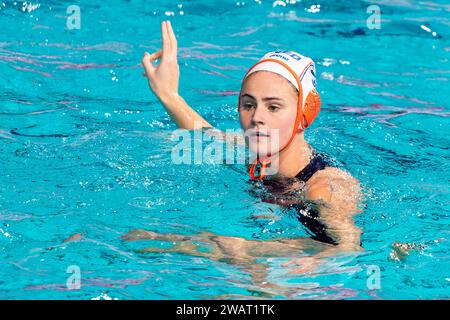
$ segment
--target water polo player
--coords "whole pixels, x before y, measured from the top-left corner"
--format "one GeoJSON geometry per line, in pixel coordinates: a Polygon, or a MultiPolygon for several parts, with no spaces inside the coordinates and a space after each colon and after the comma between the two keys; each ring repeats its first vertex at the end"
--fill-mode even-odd
{"type": "MultiPolygon", "coordinates": [[[[280,206],[295,208],[300,222],[304,224],[312,234],[312,239],[346,250],[359,250],[361,230],[354,225],[353,216],[359,212],[360,188],[358,181],[348,173],[330,164],[325,157],[318,153],[305,141],[304,131],[316,118],[320,110],[321,102],[316,87],[315,64],[311,59],[293,51],[282,50],[267,53],[256,64],[251,67],[243,78],[238,103],[240,125],[249,139],[246,139],[247,146],[257,152],[257,157],[247,168],[251,179],[268,190],[264,200],[279,204],[280,206]],[[273,132],[277,132],[277,145],[275,149],[267,146],[272,146],[273,132]],[[268,176],[269,169],[275,172],[268,176]]],[[[163,48],[153,54],[145,53],[142,62],[151,89],[180,128],[190,129],[211,128],[212,126],[187,104],[178,92],[179,70],[177,59],[177,41],[169,21],[161,23],[163,48]],[[161,59],[158,65],[152,64],[156,59],[161,59]]],[[[135,231],[133,239],[140,238],[135,231]]]]}

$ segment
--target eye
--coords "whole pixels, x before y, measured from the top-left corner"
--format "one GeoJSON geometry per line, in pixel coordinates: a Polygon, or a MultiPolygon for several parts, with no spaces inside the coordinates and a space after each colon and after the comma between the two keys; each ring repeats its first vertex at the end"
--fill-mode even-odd
{"type": "Polygon", "coordinates": [[[252,108],[253,106],[253,104],[249,103],[245,103],[242,105],[243,109],[244,109],[248,110],[252,108]]]}
{"type": "Polygon", "coordinates": [[[275,112],[279,110],[281,108],[275,105],[271,105],[268,107],[271,112],[275,112]]]}

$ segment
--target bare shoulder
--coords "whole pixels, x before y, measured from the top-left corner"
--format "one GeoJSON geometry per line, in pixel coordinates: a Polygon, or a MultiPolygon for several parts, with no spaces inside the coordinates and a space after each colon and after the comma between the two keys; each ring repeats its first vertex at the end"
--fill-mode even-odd
{"type": "Polygon", "coordinates": [[[360,185],[359,181],[346,171],[339,168],[333,167],[328,167],[324,169],[317,171],[311,178],[308,182],[311,181],[311,184],[320,183],[325,183],[325,182],[333,184],[344,184],[347,186],[355,186],[355,187],[360,185]]]}
{"type": "Polygon", "coordinates": [[[360,182],[349,173],[341,169],[333,167],[329,167],[316,172],[307,183],[307,197],[311,200],[324,202],[330,206],[337,207],[344,207],[356,209],[357,203],[362,199],[360,182]]]}

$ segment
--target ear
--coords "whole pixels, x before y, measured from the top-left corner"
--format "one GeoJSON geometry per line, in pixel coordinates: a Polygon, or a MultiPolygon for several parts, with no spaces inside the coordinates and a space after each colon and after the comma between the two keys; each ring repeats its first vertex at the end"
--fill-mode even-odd
{"type": "Polygon", "coordinates": [[[314,120],[317,116],[320,110],[321,106],[321,100],[318,92],[314,89],[309,92],[309,93],[305,101],[304,111],[303,112],[303,116],[304,128],[308,127],[314,120]]]}

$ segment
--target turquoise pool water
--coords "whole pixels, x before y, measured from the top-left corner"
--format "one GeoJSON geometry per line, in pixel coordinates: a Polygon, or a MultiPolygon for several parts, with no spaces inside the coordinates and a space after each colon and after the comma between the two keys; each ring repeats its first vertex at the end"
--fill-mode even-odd
{"type": "Polygon", "coordinates": [[[222,297],[348,299],[448,299],[450,292],[449,146],[450,8],[446,1],[377,1],[381,11],[381,29],[367,29],[368,1],[205,1],[114,1],[98,5],[85,0],[77,2],[81,11],[81,29],[68,30],[66,25],[68,1],[0,2],[0,220],[0,299],[213,299],[222,297]],[[267,259],[270,280],[277,288],[269,290],[254,285],[245,270],[234,265],[186,255],[167,253],[142,254],[134,250],[146,247],[144,242],[123,242],[120,236],[135,228],[161,232],[192,234],[203,231],[251,239],[308,236],[299,222],[276,206],[262,202],[248,193],[248,179],[242,168],[210,165],[174,165],[171,161],[171,132],[176,128],[141,77],[140,61],[143,51],[156,51],[161,46],[159,22],[170,18],[179,41],[180,94],[213,125],[223,129],[238,128],[237,95],[244,72],[268,50],[291,49],[312,57],[317,63],[318,86],[324,104],[320,116],[305,135],[312,146],[336,159],[363,184],[367,197],[364,211],[355,220],[364,231],[362,238],[365,253],[324,258],[320,267],[303,274],[294,274],[277,259],[267,259]],[[421,248],[400,260],[390,259],[393,242],[422,244],[421,248]],[[81,289],[71,291],[67,286],[69,265],[81,269],[81,289]],[[380,270],[379,287],[367,286],[371,270],[380,270]],[[83,234],[82,241],[62,243],[75,232],[83,234]],[[253,216],[271,214],[279,219],[257,219],[253,216]]]}

